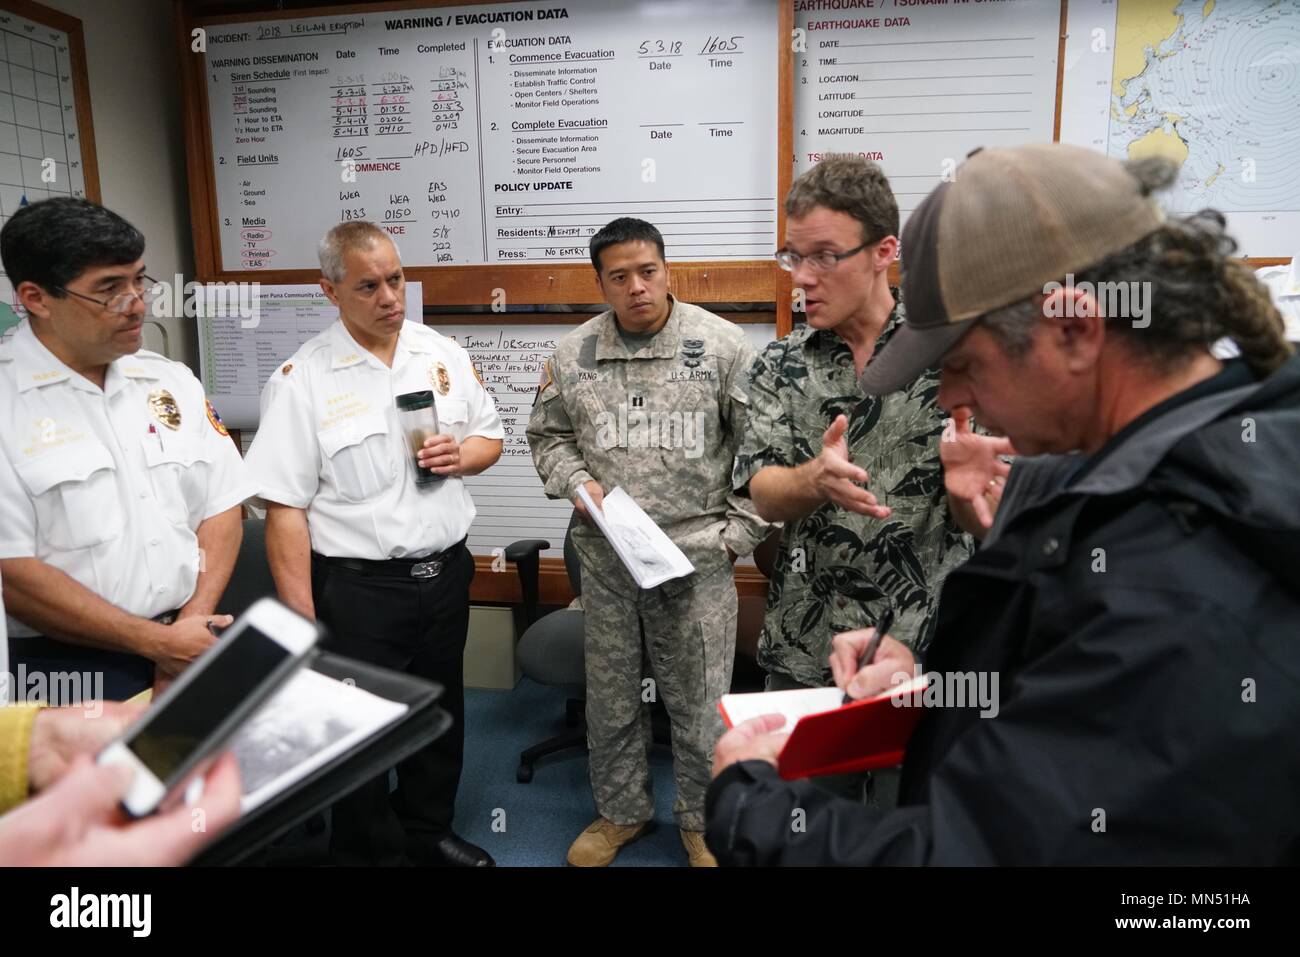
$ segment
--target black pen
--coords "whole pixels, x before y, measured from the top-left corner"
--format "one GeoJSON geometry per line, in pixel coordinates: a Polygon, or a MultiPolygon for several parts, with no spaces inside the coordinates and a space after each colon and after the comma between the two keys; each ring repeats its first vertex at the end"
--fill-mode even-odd
{"type": "MultiPolygon", "coordinates": [[[[876,624],[874,633],[871,639],[864,649],[858,660],[854,675],[872,661],[879,648],[882,640],[892,626],[894,619],[894,613],[892,607],[886,609],[876,624]]],[[[841,705],[849,704],[856,700],[849,695],[846,690],[841,705]]]]}

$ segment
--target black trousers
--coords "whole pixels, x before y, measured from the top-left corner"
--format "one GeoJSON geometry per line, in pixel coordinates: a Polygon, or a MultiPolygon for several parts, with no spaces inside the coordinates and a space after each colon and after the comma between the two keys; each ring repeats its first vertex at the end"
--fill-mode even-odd
{"type": "Polygon", "coordinates": [[[330,632],[323,646],[329,651],[436,682],[446,689],[438,703],[454,720],[447,732],[397,766],[398,787],[390,796],[387,773],[365,785],[332,807],[331,858],[338,864],[395,865],[407,858],[418,862],[430,854],[431,845],[450,832],[463,760],[464,740],[463,657],[469,623],[469,587],[474,575],[474,560],[463,544],[448,557],[439,575],[426,579],[345,568],[313,554],[312,585],[316,616],[330,632]]]}
{"type": "Polygon", "coordinates": [[[150,659],[132,654],[82,646],[42,636],[26,637],[13,636],[9,640],[9,669],[18,685],[10,691],[14,698],[22,700],[26,690],[45,687],[51,705],[67,706],[97,699],[122,702],[152,687],[154,682],[154,664],[150,659]],[[69,680],[72,675],[81,676],[75,681],[69,680]]]}

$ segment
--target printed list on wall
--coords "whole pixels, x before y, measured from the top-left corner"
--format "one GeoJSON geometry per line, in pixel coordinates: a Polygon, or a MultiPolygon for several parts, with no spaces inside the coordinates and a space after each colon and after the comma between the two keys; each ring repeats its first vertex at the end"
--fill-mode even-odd
{"type": "Polygon", "coordinates": [[[749,260],[769,257],[776,238],[777,10],[768,0],[726,0],[706,5],[680,0],[630,6],[594,0],[570,0],[350,14],[207,27],[206,75],[223,269],[231,271],[314,267],[317,240],[332,225],[354,219],[375,220],[395,238],[406,265],[582,262],[589,237],[613,217],[647,217],[661,228],[675,260],[749,260]]]}
{"type": "Polygon", "coordinates": [[[1061,6],[1052,0],[793,0],[797,38],[804,49],[796,50],[794,116],[796,176],[812,167],[827,153],[855,153],[880,163],[898,200],[901,221],[975,149],[1053,140],[1061,6]]]}

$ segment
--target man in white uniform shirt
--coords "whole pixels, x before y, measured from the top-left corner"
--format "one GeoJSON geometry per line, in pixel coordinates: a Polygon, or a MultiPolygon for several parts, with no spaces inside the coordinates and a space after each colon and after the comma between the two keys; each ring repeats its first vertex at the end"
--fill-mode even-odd
{"type": "Polygon", "coordinates": [[[398,766],[398,789],[389,797],[387,774],[334,806],[331,852],[338,863],[491,865],[488,853],[452,834],[451,827],[463,755],[463,662],[474,561],[463,543],[476,511],[461,476],[481,473],[500,457],[504,432],[494,405],[462,347],[417,321],[406,322],[404,280],[398,250],[385,233],[371,222],[353,221],[333,228],[321,242],[322,289],[339,310],[339,320],[311,340],[273,373],[262,394],[260,426],[247,460],[260,494],[268,504],[267,550],[277,589],[284,602],[327,625],[329,650],[435,681],[447,689],[439,704],[453,716],[454,726],[442,737],[398,766]],[[441,434],[426,439],[418,463],[442,480],[418,486],[395,406],[398,395],[432,389],[441,434]]]}
{"type": "Polygon", "coordinates": [[[156,669],[173,676],[213,642],[209,623],[229,624],[230,618],[215,614],[243,537],[239,504],[252,493],[238,451],[189,368],[141,348],[142,323],[154,283],[145,276],[143,235],[118,215],[86,199],[56,198],[18,209],[0,232],[0,256],[27,318],[0,350],[0,555],[12,671],[103,673],[102,696],[121,700],[151,686],[156,669]]]}

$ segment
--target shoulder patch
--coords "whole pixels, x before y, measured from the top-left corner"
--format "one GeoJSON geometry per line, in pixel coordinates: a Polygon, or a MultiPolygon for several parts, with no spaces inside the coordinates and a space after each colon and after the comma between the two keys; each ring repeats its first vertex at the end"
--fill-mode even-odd
{"type": "Polygon", "coordinates": [[[219,415],[209,399],[205,398],[205,402],[207,418],[210,423],[217,432],[224,436],[229,436],[229,431],[224,425],[219,415]]]}

